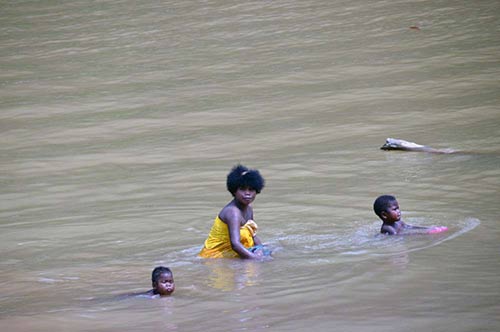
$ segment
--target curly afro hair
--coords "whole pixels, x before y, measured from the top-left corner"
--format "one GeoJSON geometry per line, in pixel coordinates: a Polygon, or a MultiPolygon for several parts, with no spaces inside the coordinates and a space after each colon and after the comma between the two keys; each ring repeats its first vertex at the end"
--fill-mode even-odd
{"type": "Polygon", "coordinates": [[[265,185],[265,180],[261,175],[258,170],[248,168],[240,164],[238,164],[232,168],[231,172],[227,175],[227,188],[230,193],[234,196],[236,192],[239,188],[250,188],[256,191],[257,194],[261,192],[265,185]]]}

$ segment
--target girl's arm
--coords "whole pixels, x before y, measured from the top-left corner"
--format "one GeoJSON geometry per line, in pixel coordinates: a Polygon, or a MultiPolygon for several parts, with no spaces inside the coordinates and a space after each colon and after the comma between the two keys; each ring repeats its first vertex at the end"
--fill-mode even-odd
{"type": "Polygon", "coordinates": [[[254,241],[254,245],[262,245],[262,242],[258,236],[255,236],[253,237],[254,241]]]}
{"type": "Polygon", "coordinates": [[[235,211],[231,208],[229,212],[224,214],[224,220],[228,226],[229,233],[231,245],[232,249],[242,258],[249,259],[255,259],[259,257],[258,255],[254,254],[249,251],[241,244],[240,239],[240,226],[241,228],[240,219],[241,217],[239,211],[235,211]]]}
{"type": "MultiPolygon", "coordinates": [[[[257,245],[262,245],[262,242],[258,236],[254,236],[253,238],[255,247],[257,245]]],[[[251,206],[249,206],[250,210],[250,219],[253,220],[254,220],[253,209],[251,206]]]]}

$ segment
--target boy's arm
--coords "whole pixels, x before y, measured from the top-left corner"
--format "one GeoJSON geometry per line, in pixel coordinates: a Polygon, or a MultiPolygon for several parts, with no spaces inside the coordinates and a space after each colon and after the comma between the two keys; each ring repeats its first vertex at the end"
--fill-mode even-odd
{"type": "Polygon", "coordinates": [[[432,227],[421,226],[417,226],[404,223],[403,226],[403,228],[408,229],[429,229],[432,227]]]}
{"type": "Polygon", "coordinates": [[[407,229],[415,229],[425,230],[427,231],[423,233],[433,234],[434,233],[440,233],[448,230],[449,229],[445,226],[416,226],[405,224],[404,228],[405,227],[407,229]]]}

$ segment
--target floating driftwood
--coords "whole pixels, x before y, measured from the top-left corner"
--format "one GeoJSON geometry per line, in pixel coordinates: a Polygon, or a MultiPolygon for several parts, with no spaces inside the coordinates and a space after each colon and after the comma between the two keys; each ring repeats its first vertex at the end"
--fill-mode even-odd
{"type": "Polygon", "coordinates": [[[428,146],[422,145],[412,142],[400,139],[391,138],[387,138],[385,144],[380,148],[383,150],[397,150],[408,151],[425,152],[443,154],[447,154],[458,153],[459,151],[451,149],[436,149],[428,146]]]}

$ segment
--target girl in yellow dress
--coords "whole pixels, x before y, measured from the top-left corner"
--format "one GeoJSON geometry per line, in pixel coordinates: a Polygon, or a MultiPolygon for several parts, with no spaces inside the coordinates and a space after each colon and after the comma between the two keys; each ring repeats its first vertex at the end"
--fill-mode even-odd
{"type": "Polygon", "coordinates": [[[234,198],[220,212],[216,218],[202,249],[199,254],[200,257],[209,258],[233,258],[258,259],[262,257],[264,253],[261,240],[256,236],[258,226],[253,219],[253,209],[251,204],[264,187],[265,183],[264,179],[260,174],[258,170],[250,169],[242,165],[235,165],[227,177],[227,188],[234,198]]]}

